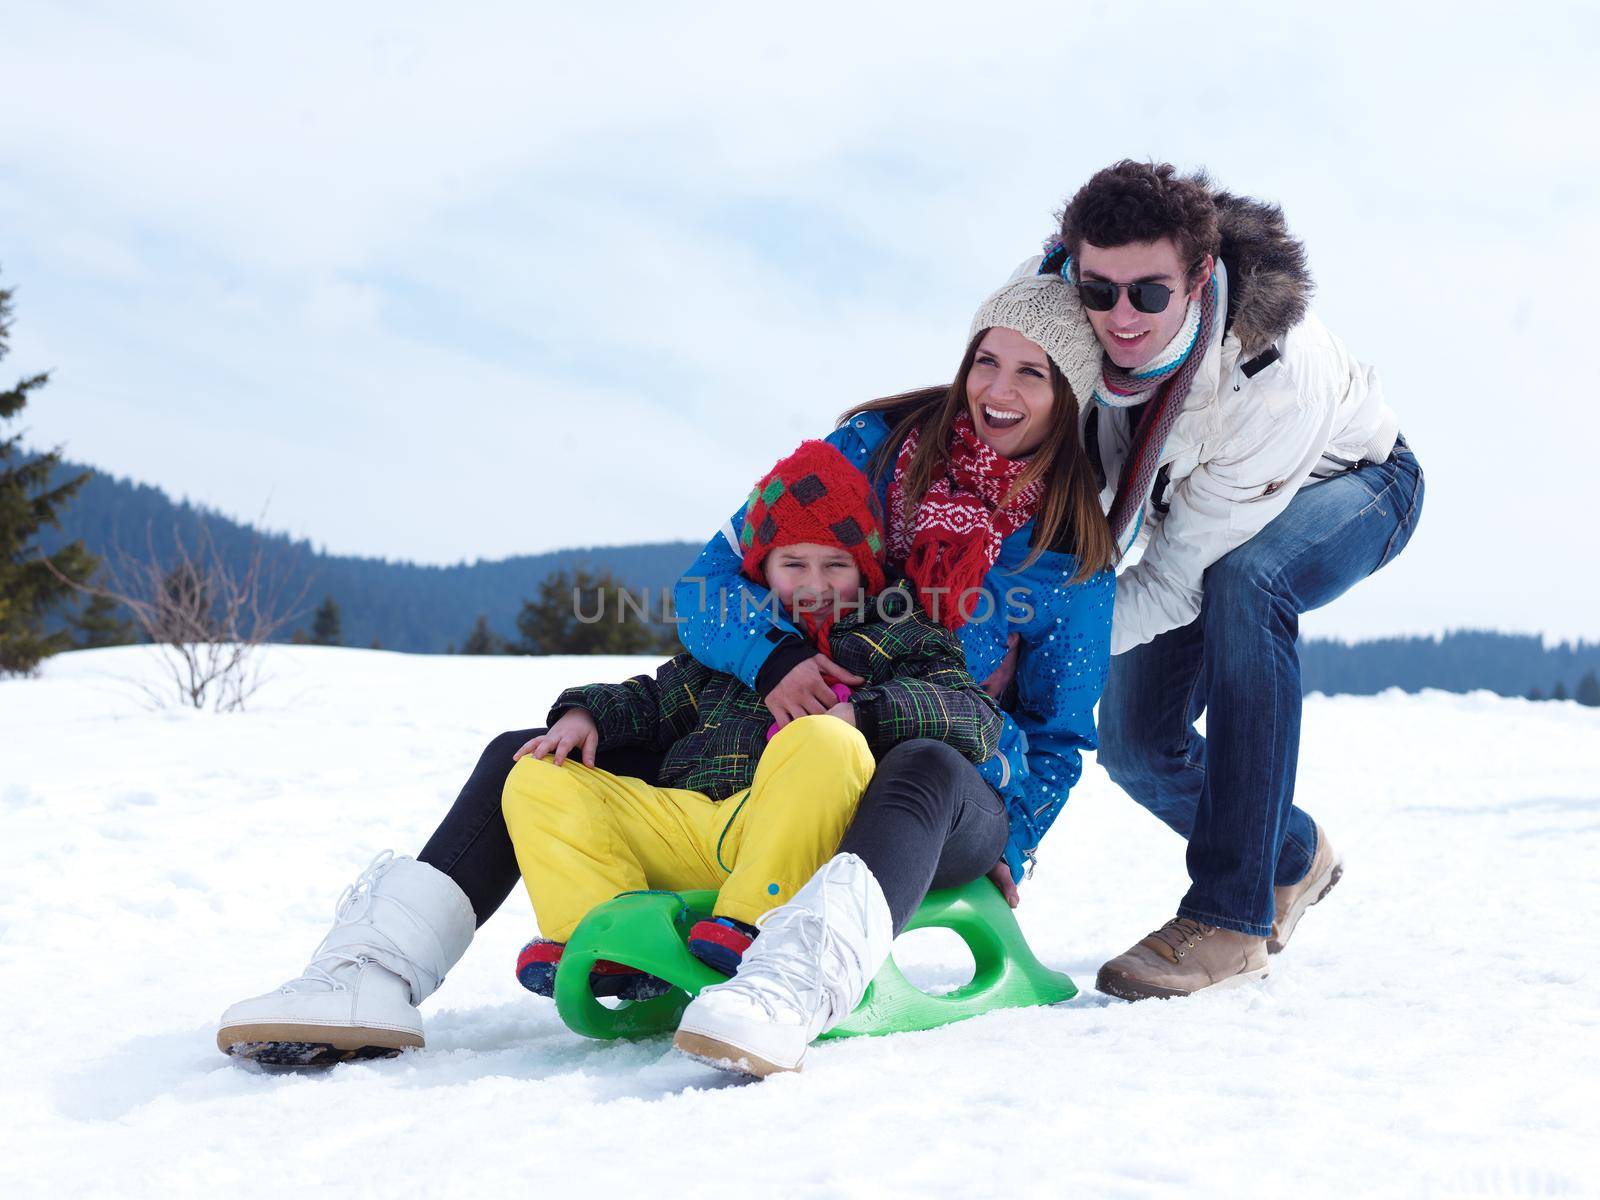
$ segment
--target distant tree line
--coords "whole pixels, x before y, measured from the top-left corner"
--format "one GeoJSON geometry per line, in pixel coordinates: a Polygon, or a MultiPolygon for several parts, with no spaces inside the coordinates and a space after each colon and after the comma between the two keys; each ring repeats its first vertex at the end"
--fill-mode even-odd
{"type": "Polygon", "coordinates": [[[1483,689],[1505,696],[1532,696],[1536,690],[1559,688],[1563,696],[1571,695],[1585,675],[1600,672],[1600,643],[1579,641],[1547,646],[1539,636],[1480,631],[1455,631],[1439,637],[1424,636],[1380,639],[1352,644],[1333,641],[1304,641],[1300,647],[1303,689],[1308,693],[1374,694],[1392,687],[1411,692],[1432,688],[1457,693],[1483,689]]]}
{"type": "Polygon", "coordinates": [[[492,629],[485,614],[480,614],[462,644],[460,653],[472,655],[503,654],[675,654],[680,648],[675,632],[654,602],[659,592],[630,589],[608,571],[579,570],[554,572],[539,584],[536,595],[523,601],[516,619],[517,639],[504,638],[492,629]]]}
{"type": "MultiPolygon", "coordinates": [[[[1571,698],[1581,705],[1592,707],[1600,707],[1600,678],[1594,670],[1589,670],[1581,677],[1571,698]]],[[[1539,688],[1532,688],[1527,694],[1527,698],[1534,701],[1547,700],[1561,701],[1569,698],[1565,684],[1558,680],[1547,697],[1539,688]]]]}
{"type": "MultiPolygon", "coordinates": [[[[258,543],[273,571],[293,590],[333,599],[339,611],[338,642],[350,646],[437,653],[460,649],[482,613],[491,629],[515,630],[524,600],[535,598],[541,583],[557,572],[605,573],[633,594],[649,588],[654,610],[661,609],[661,589],[671,585],[701,549],[698,543],[670,542],[599,548],[580,548],[443,567],[322,553],[307,541],[264,532],[187,502],[174,501],[161,489],[103,474],[64,460],[53,465],[52,478],[89,475],[60,516],[60,529],[42,529],[38,543],[47,553],[78,540],[96,554],[114,556],[119,549],[138,556],[166,554],[175,537],[196,545],[203,527],[225,560],[243,562],[258,543]]],[[[302,641],[316,640],[309,624],[301,626],[302,641]]]]}
{"type": "MultiPolygon", "coordinates": [[[[697,543],[679,542],[572,550],[439,567],[324,554],[305,541],[268,533],[167,496],[161,489],[103,475],[50,454],[23,451],[16,435],[0,439],[0,672],[26,672],[40,657],[63,649],[117,644],[133,638],[128,612],[95,585],[105,561],[148,560],[167,575],[183,569],[181,547],[208,546],[216,568],[234,579],[262,571],[281,581],[288,594],[323,596],[308,621],[293,630],[295,642],[466,654],[668,654],[678,649],[674,631],[663,610],[673,583],[700,550],[697,543]]],[[[1574,642],[1548,646],[1537,636],[1461,630],[1438,637],[1389,638],[1353,644],[1312,640],[1300,645],[1303,689],[1309,692],[1372,694],[1388,689],[1488,690],[1502,695],[1600,704],[1600,643],[1574,642]]],[[[23,379],[0,395],[0,420],[14,417],[46,376],[23,379]]],[[[0,289],[0,359],[4,354],[10,294],[0,289]]]]}
{"type": "MultiPolygon", "coordinates": [[[[322,554],[306,542],[266,533],[168,497],[160,489],[91,473],[56,508],[59,530],[44,522],[34,541],[47,554],[80,542],[91,557],[163,547],[179,536],[193,543],[203,528],[223,559],[244,561],[255,543],[295,587],[313,586],[323,600],[293,640],[410,651],[479,654],[590,653],[671,653],[678,647],[671,626],[662,619],[663,597],[700,548],[685,542],[568,551],[440,568],[322,554]],[[578,621],[575,614],[595,615],[599,595],[609,595],[613,606],[600,621],[578,621]],[[635,606],[620,612],[614,601],[620,592],[635,598],[635,606]]],[[[1547,646],[1539,636],[1458,630],[1441,636],[1389,638],[1352,644],[1313,640],[1300,644],[1304,691],[1371,695],[1389,688],[1461,692],[1485,689],[1502,695],[1592,701],[1600,668],[1600,643],[1573,642],[1547,646]]],[[[51,617],[53,648],[107,644],[128,638],[127,626],[104,602],[64,605],[51,617]]],[[[50,489],[80,478],[88,469],[54,461],[39,486],[50,489]]]]}

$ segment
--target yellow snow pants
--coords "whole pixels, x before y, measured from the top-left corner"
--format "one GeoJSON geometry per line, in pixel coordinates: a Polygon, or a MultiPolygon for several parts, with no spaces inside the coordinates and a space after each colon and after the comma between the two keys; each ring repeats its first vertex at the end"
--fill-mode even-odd
{"type": "Polygon", "coordinates": [[[525,756],[510,772],[503,795],[504,816],[542,936],[564,943],[591,908],[629,890],[718,889],[715,913],[748,923],[791,898],[834,853],[876,765],[866,740],[855,727],[836,717],[818,714],[792,721],[765,746],[750,788],[719,802],[699,792],[654,786],[636,778],[621,777],[568,760],[563,766],[525,756]]]}

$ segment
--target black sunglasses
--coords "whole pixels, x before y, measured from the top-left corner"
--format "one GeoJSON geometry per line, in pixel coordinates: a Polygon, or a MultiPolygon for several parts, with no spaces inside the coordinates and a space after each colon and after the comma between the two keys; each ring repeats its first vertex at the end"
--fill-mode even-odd
{"type": "Polygon", "coordinates": [[[1138,282],[1123,284],[1100,280],[1082,280],[1075,282],[1080,298],[1085,308],[1095,311],[1110,311],[1115,305],[1121,292],[1126,289],[1131,305],[1137,311],[1148,315],[1166,311],[1175,290],[1167,285],[1155,282],[1138,282]]]}
{"type": "MultiPolygon", "coordinates": [[[[1068,256],[1062,259],[1058,269],[1062,278],[1076,287],[1084,307],[1093,311],[1109,311],[1114,307],[1122,290],[1127,290],[1131,304],[1136,311],[1147,314],[1165,312],[1175,290],[1167,285],[1154,282],[1140,282],[1120,284],[1102,280],[1084,280],[1073,277],[1078,274],[1074,257],[1068,256]]],[[[1204,260],[1193,265],[1189,271],[1191,277],[1204,260]]],[[[1046,259],[1053,267],[1054,259],[1046,259]]]]}

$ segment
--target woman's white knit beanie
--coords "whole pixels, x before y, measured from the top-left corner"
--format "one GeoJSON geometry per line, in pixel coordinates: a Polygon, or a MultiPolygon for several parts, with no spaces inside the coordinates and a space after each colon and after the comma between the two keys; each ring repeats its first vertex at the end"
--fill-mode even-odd
{"type": "Polygon", "coordinates": [[[1089,403],[1102,372],[1102,349],[1082,309],[1076,290],[1056,275],[1035,275],[1040,260],[1037,256],[1021,264],[1006,283],[983,302],[973,319],[969,339],[986,329],[998,327],[1014,330],[1040,346],[1065,376],[1081,406],[1089,403]]]}

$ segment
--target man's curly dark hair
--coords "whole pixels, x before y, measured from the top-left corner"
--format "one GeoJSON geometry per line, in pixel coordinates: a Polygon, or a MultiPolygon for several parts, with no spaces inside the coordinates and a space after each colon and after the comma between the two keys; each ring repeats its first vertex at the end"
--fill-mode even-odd
{"type": "Polygon", "coordinates": [[[1217,255],[1221,246],[1217,211],[1210,182],[1203,170],[1183,177],[1172,164],[1124,160],[1098,171],[1070,199],[1060,215],[1060,236],[1068,252],[1076,259],[1083,242],[1107,248],[1171,237],[1191,278],[1205,254],[1217,255]]]}

